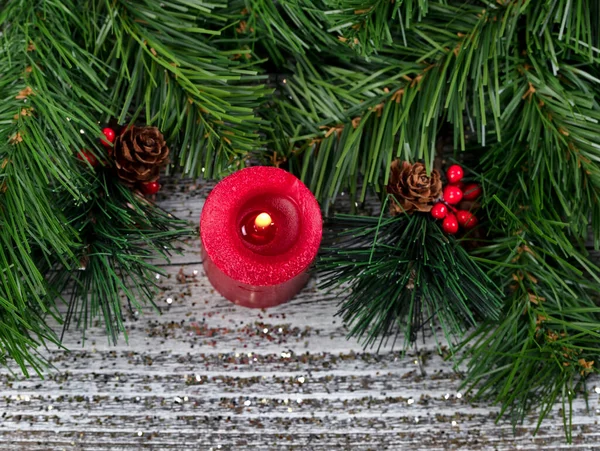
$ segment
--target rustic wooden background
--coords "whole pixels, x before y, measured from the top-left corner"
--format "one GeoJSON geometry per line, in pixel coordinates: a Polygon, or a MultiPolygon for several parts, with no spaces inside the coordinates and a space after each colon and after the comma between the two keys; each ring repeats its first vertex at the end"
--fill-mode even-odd
{"type": "MultiPolygon", "coordinates": [[[[600,381],[589,384],[589,410],[580,398],[575,404],[573,446],[566,446],[558,406],[536,436],[531,435],[537,423],[533,417],[514,432],[508,420],[496,421],[497,407],[472,403],[458,391],[460,377],[436,353],[432,339],[406,355],[386,348],[377,353],[363,350],[355,341],[345,339],[346,329],[335,315],[337,298],[318,291],[314,281],[292,302],[266,311],[239,308],[216,294],[205,277],[201,263],[198,240],[188,242],[184,254],[163,267],[169,275],[158,280],[162,289],[157,299],[162,316],[149,309],[127,319],[129,341],[121,340],[117,346],[109,345],[100,324],[88,330],[86,343],[82,343],[80,331],[69,331],[65,344],[70,351],[50,348],[46,353],[56,367],[42,379],[34,376],[28,379],[2,368],[0,375],[0,450],[213,450],[246,449],[267,450],[290,449],[306,450],[529,449],[600,449],[599,406],[600,381]]],[[[165,208],[197,225],[203,203],[211,185],[189,183],[168,185],[158,200],[165,208]]]]}

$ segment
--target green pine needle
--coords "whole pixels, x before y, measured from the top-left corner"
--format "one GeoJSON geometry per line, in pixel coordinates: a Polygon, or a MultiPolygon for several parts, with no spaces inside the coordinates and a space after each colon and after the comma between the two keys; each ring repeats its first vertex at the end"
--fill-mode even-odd
{"type": "Polygon", "coordinates": [[[367,347],[395,339],[402,333],[404,338],[404,349],[416,340],[417,335],[439,323],[445,335],[446,342],[452,349],[454,341],[461,337],[467,328],[476,324],[482,318],[497,319],[502,302],[501,293],[481,268],[469,255],[459,242],[443,233],[438,223],[423,213],[386,218],[378,218],[355,216],[339,216],[332,223],[332,237],[339,237],[326,245],[319,260],[318,267],[323,278],[323,288],[336,287],[347,293],[341,302],[339,313],[350,327],[349,336],[359,337],[367,347]]]}

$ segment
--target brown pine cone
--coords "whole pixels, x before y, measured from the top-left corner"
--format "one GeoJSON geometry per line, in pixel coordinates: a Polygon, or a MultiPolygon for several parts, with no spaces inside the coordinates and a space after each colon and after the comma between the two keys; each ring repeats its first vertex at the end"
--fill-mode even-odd
{"type": "Polygon", "coordinates": [[[116,170],[118,176],[122,182],[129,186],[133,186],[137,183],[143,183],[152,182],[158,180],[160,169],[168,163],[169,149],[161,132],[155,127],[137,127],[133,126],[128,128],[115,139],[114,146],[114,158],[116,170]]]}
{"type": "Polygon", "coordinates": [[[425,166],[421,163],[411,164],[405,161],[395,160],[391,166],[391,175],[389,183],[387,187],[387,192],[393,195],[394,200],[391,204],[390,209],[392,215],[396,215],[405,212],[410,214],[415,211],[422,212],[429,212],[435,202],[442,194],[442,184],[440,173],[434,169],[428,176],[425,166]]]}

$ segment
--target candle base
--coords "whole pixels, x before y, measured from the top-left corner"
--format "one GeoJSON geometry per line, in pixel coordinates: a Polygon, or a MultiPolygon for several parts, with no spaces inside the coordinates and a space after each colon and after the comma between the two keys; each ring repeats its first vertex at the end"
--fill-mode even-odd
{"type": "Polygon", "coordinates": [[[252,286],[233,279],[221,271],[207,254],[203,245],[201,245],[201,251],[205,272],[212,285],[223,297],[236,304],[244,307],[253,308],[270,308],[284,303],[292,299],[307,283],[310,277],[309,272],[303,272],[285,282],[277,285],[263,286],[252,286]]]}

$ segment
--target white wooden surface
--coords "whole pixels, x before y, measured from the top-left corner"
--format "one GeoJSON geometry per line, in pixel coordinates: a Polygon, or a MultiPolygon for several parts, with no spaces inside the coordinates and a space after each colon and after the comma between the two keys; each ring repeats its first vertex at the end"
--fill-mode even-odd
{"type": "MultiPolygon", "coordinates": [[[[206,279],[200,260],[198,239],[189,241],[184,254],[165,267],[170,277],[159,279],[162,290],[157,299],[162,311],[160,316],[149,310],[128,318],[129,343],[122,339],[116,347],[109,344],[100,325],[89,330],[85,345],[78,330],[68,332],[65,344],[71,352],[52,348],[46,351],[55,367],[43,380],[37,377],[27,379],[3,369],[0,373],[0,450],[160,450],[297,449],[302,450],[507,449],[600,449],[600,404],[594,381],[590,384],[589,411],[581,399],[575,403],[573,446],[566,446],[558,407],[534,438],[534,418],[513,432],[508,421],[495,422],[497,409],[482,403],[475,405],[457,391],[460,381],[450,365],[437,355],[432,341],[420,344],[421,366],[413,352],[404,357],[399,352],[385,349],[376,354],[345,338],[346,330],[335,315],[337,298],[318,292],[314,281],[291,303],[265,311],[240,308],[217,296],[206,279]]],[[[178,216],[197,224],[203,202],[211,186],[189,183],[168,187],[159,202],[178,216]]]]}

